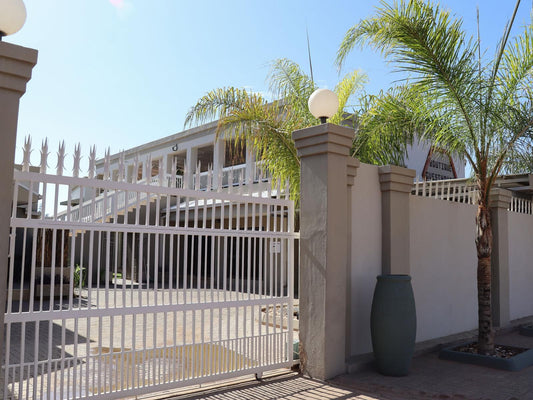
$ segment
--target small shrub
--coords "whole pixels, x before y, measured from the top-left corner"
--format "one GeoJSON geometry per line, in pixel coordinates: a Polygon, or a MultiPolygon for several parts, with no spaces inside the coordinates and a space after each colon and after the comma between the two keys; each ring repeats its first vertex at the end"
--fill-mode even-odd
{"type": "Polygon", "coordinates": [[[74,287],[84,287],[86,284],[87,275],[85,267],[82,267],[78,264],[76,264],[74,272],[74,287]]]}

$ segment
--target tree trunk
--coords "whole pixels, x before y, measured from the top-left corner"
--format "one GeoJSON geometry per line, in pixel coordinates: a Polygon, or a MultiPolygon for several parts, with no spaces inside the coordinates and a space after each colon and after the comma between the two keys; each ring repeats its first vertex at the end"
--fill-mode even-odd
{"type": "Polygon", "coordinates": [[[479,354],[490,355],[494,355],[494,332],[492,324],[491,295],[491,264],[492,242],[492,233],[490,209],[488,203],[488,195],[485,195],[483,186],[480,191],[480,198],[476,218],[477,231],[476,240],[477,255],[478,259],[477,274],[478,302],[478,350],[479,354]]]}

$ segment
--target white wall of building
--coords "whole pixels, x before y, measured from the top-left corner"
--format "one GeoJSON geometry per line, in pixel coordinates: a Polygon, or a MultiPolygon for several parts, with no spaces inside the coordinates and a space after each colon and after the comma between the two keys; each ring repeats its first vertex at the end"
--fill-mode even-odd
{"type": "MultiPolygon", "coordinates": [[[[416,142],[408,146],[407,155],[405,162],[407,168],[416,170],[416,179],[422,180],[422,174],[431,146],[426,142],[416,142]]],[[[465,160],[462,158],[456,155],[452,157],[457,175],[457,178],[465,178],[465,160]]]]}

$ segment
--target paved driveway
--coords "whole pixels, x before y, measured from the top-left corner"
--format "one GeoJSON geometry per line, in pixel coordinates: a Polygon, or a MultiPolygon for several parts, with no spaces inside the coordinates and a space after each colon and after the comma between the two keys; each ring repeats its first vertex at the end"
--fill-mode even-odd
{"type": "MultiPolygon", "coordinates": [[[[371,368],[356,373],[343,375],[326,382],[316,381],[294,373],[270,377],[260,382],[249,382],[170,397],[173,400],[186,399],[233,400],[309,399],[314,400],[327,399],[390,400],[533,400],[533,366],[517,372],[502,371],[483,367],[442,360],[438,360],[438,353],[434,352],[416,357],[413,361],[411,372],[408,377],[384,377],[371,368]]],[[[521,336],[516,331],[500,335],[497,340],[500,343],[533,348],[533,338],[521,336]]]]}

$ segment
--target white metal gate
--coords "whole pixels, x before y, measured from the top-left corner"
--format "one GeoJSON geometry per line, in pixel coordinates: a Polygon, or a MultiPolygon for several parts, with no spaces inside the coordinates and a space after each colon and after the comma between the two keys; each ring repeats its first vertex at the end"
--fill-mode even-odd
{"type": "Polygon", "coordinates": [[[44,144],[40,167],[29,167],[30,146],[27,142],[22,169],[15,171],[7,302],[5,318],[4,399],[66,399],[98,397],[103,399],[122,398],[289,366],[293,357],[293,288],[294,252],[293,203],[262,179],[221,188],[210,190],[211,175],[207,176],[207,190],[199,191],[174,187],[181,177],[165,174],[161,164],[158,175],[139,183],[136,176],[125,176],[124,164],[113,181],[107,168],[103,179],[95,179],[95,151],[91,152],[88,178],[79,178],[79,148],[74,152],[74,176],[63,176],[64,149],[60,149],[57,174],[46,174],[47,150],[44,144]],[[81,193],[79,205],[72,193],[81,193]]]}

